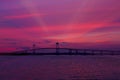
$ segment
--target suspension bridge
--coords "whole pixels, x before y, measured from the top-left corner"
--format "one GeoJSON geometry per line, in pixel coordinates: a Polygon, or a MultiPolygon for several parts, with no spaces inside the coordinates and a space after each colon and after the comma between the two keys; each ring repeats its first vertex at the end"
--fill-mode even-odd
{"type": "Polygon", "coordinates": [[[120,51],[116,51],[106,50],[98,50],[84,49],[79,49],[65,48],[39,48],[35,49],[31,49],[29,50],[17,51],[12,54],[21,55],[120,55],[120,51]]]}
{"type": "MultiPolygon", "coordinates": [[[[56,48],[36,48],[36,46],[37,45],[33,44],[33,48],[32,49],[17,51],[7,54],[10,55],[120,55],[120,51],[106,50],[100,50],[86,49],[80,49],[66,48],[60,48],[58,41],[56,44],[56,48]]],[[[6,55],[5,53],[4,55],[6,55]]]]}

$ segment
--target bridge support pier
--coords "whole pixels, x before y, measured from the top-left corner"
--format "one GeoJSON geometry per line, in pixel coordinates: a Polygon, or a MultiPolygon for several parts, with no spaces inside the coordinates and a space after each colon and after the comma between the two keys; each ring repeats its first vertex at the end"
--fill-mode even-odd
{"type": "Polygon", "coordinates": [[[70,48],[68,53],[72,53],[72,48],[71,50],[70,48]]]}
{"type": "Polygon", "coordinates": [[[60,43],[56,42],[56,54],[59,54],[59,44],[60,43]]]}
{"type": "Polygon", "coordinates": [[[76,54],[78,54],[78,50],[76,50],[76,54]]]}

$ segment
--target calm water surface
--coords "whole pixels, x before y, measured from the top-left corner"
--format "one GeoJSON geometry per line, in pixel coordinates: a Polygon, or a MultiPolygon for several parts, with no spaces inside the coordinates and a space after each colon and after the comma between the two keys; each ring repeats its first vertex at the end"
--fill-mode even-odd
{"type": "Polygon", "coordinates": [[[0,80],[120,80],[120,56],[0,56],[0,80]]]}

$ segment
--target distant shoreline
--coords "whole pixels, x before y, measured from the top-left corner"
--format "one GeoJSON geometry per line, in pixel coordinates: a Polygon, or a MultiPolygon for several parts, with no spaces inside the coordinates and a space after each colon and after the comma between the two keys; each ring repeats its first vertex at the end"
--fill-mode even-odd
{"type": "Polygon", "coordinates": [[[88,53],[1,53],[0,56],[3,56],[1,55],[5,56],[9,55],[7,56],[21,56],[34,55],[42,55],[40,56],[45,55],[120,55],[120,53],[110,54],[112,53],[108,54],[102,54],[88,53]]]}

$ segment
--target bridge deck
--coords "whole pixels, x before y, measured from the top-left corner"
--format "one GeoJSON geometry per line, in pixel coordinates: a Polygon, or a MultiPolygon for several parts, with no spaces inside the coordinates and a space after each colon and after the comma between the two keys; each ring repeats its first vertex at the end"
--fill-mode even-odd
{"type": "Polygon", "coordinates": [[[105,50],[98,50],[84,49],[79,49],[65,48],[58,48],[60,49],[56,48],[58,49],[54,48],[38,48],[36,49],[32,49],[20,51],[17,51],[10,54],[13,55],[120,55],[120,51],[105,50]]]}

